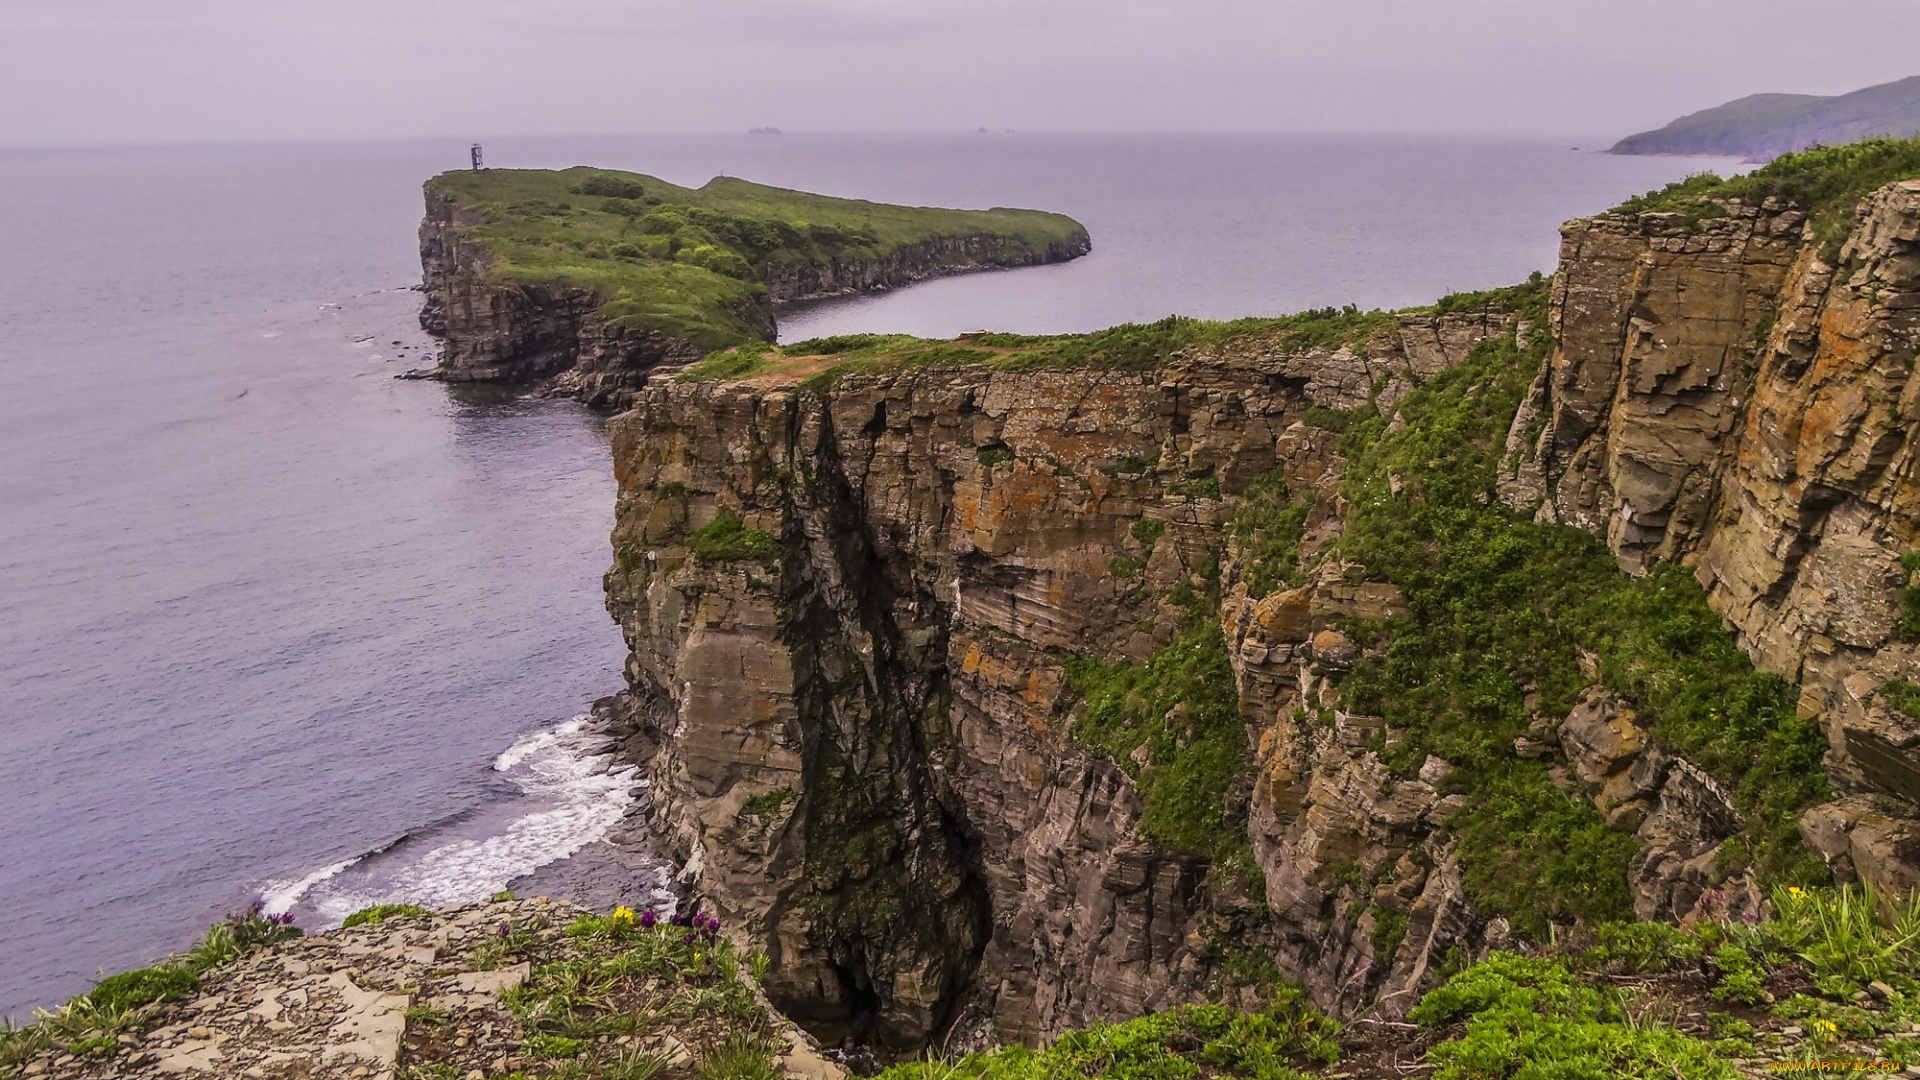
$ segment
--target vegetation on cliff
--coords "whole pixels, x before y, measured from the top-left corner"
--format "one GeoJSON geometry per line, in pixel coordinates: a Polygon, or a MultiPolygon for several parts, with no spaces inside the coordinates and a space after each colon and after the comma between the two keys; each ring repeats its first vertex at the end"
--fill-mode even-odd
{"type": "Polygon", "coordinates": [[[648,176],[587,168],[448,172],[427,182],[428,193],[479,213],[482,223],[464,227],[492,256],[492,272],[509,281],[586,289],[601,299],[600,314],[619,324],[680,338],[710,349],[759,339],[765,323],[755,313],[765,300],[768,276],[795,265],[835,266],[882,259],[911,246],[952,238],[981,238],[992,246],[992,257],[1008,264],[1043,259],[1050,250],[1063,250],[1085,229],[1063,215],[1016,209],[964,210],[907,207],[807,194],[720,176],[693,190],[648,176]]]}
{"type": "Polygon", "coordinates": [[[1220,1005],[1195,1005],[1069,1032],[1043,1050],[1016,1047],[967,1055],[951,1061],[932,1060],[898,1065],[881,1074],[882,1080],[1065,1080],[1069,1078],[1112,1078],[1116,1080],[1198,1080],[1202,1077],[1233,1077],[1251,1080],[1305,1080],[1298,1068],[1338,1061],[1340,1025],[1311,1008],[1298,988],[1287,988],[1263,1010],[1247,1013],[1220,1005]]]}
{"type": "Polygon", "coordinates": [[[1205,347],[1268,348],[1290,352],[1348,347],[1361,351],[1374,336],[1395,326],[1398,313],[1349,307],[1314,309],[1292,315],[1219,321],[1173,316],[1147,324],[1124,324],[1084,334],[1038,335],[981,332],[942,342],[899,334],[853,334],[806,340],[777,347],[756,343],[711,355],[679,376],[686,381],[724,380],[755,376],[802,379],[815,390],[829,390],[840,378],[857,373],[902,371],[918,368],[979,366],[994,370],[1021,370],[1052,367],[1147,371],[1158,369],[1182,355],[1205,347]]]}
{"type": "MultiPolygon", "coordinates": [[[[1537,522],[1502,505],[1494,491],[1506,434],[1522,396],[1553,344],[1537,330],[1522,348],[1513,328],[1474,347],[1467,359],[1394,405],[1393,416],[1374,415],[1354,425],[1344,440],[1345,531],[1331,552],[1400,587],[1412,612],[1408,616],[1349,627],[1363,656],[1340,690],[1346,709],[1381,717],[1407,737],[1381,754],[1399,775],[1412,776],[1431,752],[1458,767],[1449,782],[1469,797],[1455,820],[1468,890],[1483,912],[1504,915],[1538,941],[1550,937],[1549,921],[1572,918],[1591,923],[1632,916],[1624,871],[1638,843],[1608,826],[1589,802],[1566,797],[1541,761],[1521,758],[1514,745],[1541,716],[1564,716],[1595,679],[1632,702],[1654,735],[1735,791],[1749,829],[1721,872],[1753,864],[1767,880],[1806,885],[1826,873],[1803,849],[1795,829],[1797,811],[1828,794],[1819,763],[1826,744],[1817,726],[1796,716],[1796,689],[1777,676],[1756,670],[1686,571],[1667,565],[1639,578],[1622,573],[1605,545],[1581,529],[1537,522]]],[[[1543,283],[1508,298],[1519,315],[1543,326],[1548,289],[1543,283]]]]}
{"type": "Polygon", "coordinates": [[[754,986],[768,971],[765,953],[742,954],[713,915],[616,909],[605,916],[503,893],[491,902],[434,912],[407,905],[384,905],[387,917],[304,938],[287,923],[252,912],[223,922],[188,956],[159,967],[108,977],[93,991],[21,1028],[0,1023],[0,1079],[31,1075],[57,1080],[124,1080],[174,1075],[263,1076],[328,1062],[327,1075],[386,1075],[402,1080],[445,1080],[479,1074],[509,1080],[782,1080],[781,1055],[796,1053],[791,1029],[765,1007],[754,986]]]}
{"type": "Polygon", "coordinates": [[[1245,1014],[1217,1005],[1192,1006],[1066,1033],[1047,1050],[1016,1048],[896,1065],[883,1080],[1303,1080],[1307,1077],[1387,1078],[1417,1073],[1445,1080],[1516,1080],[1555,1077],[1624,1080],[1734,1080],[1770,1060],[1797,1063],[1849,1060],[1920,1064],[1920,920],[1920,909],[1909,904],[1888,927],[1873,916],[1874,898],[1860,889],[1806,890],[1776,889],[1767,920],[1720,915],[1684,929],[1661,923],[1604,923],[1529,955],[1496,950],[1475,964],[1450,963],[1401,1025],[1364,1019],[1342,1028],[1306,1006],[1299,989],[1276,983],[1266,1009],[1245,1014]]]}
{"type": "Polygon", "coordinates": [[[1086,707],[1071,731],[1077,743],[1096,749],[1128,771],[1142,797],[1141,835],[1172,850],[1222,859],[1237,859],[1247,847],[1244,813],[1235,814],[1227,803],[1228,790],[1250,763],[1234,675],[1218,620],[1217,568],[1209,565],[1200,576],[1215,583],[1210,591],[1185,588],[1176,599],[1182,609],[1180,636],[1141,665],[1125,660],[1110,664],[1084,656],[1068,656],[1064,662],[1068,683],[1086,707]]]}
{"type": "Polygon", "coordinates": [[[1756,206],[1771,197],[1808,211],[1823,258],[1834,258],[1852,225],[1854,210],[1868,193],[1891,182],[1920,176],[1920,138],[1912,139],[1871,139],[1842,146],[1822,147],[1784,155],[1758,170],[1726,179],[1704,172],[1623,202],[1615,212],[1674,212],[1696,221],[1725,215],[1724,201],[1735,199],[1756,206]]]}

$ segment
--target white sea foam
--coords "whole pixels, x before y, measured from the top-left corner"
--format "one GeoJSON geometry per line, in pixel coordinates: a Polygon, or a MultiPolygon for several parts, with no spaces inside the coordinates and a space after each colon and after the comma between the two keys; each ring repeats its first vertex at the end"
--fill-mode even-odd
{"type": "Polygon", "coordinates": [[[347,859],[323,868],[295,881],[269,881],[263,886],[260,896],[266,914],[284,914],[314,886],[344,871],[367,856],[362,855],[347,859]]]}
{"type": "Polygon", "coordinates": [[[331,866],[291,884],[273,884],[263,898],[270,913],[282,912],[303,900],[325,925],[335,924],[351,912],[376,903],[404,902],[436,907],[480,900],[506,887],[509,882],[604,838],[625,814],[640,787],[634,766],[618,764],[605,737],[588,729],[586,716],[523,737],[498,756],[492,767],[519,788],[528,809],[494,832],[436,843],[431,831],[383,853],[376,853],[331,866]],[[351,866],[355,872],[340,877],[351,866]]]}

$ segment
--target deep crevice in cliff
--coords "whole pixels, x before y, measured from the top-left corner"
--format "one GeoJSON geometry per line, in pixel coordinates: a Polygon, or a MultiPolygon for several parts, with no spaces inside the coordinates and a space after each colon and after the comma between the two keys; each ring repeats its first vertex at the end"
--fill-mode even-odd
{"type": "Polygon", "coordinates": [[[945,623],[932,596],[915,595],[909,605],[897,591],[896,578],[873,547],[840,456],[830,413],[822,408],[811,474],[789,489],[796,532],[789,536],[783,574],[782,637],[793,654],[805,776],[806,900],[814,947],[824,953],[840,983],[841,999],[830,1009],[808,1001],[781,1001],[782,1007],[828,1042],[850,1039],[892,1050],[917,1050],[951,1023],[985,945],[990,920],[986,891],[967,831],[932,788],[929,741],[945,728],[945,623]],[[932,636],[920,650],[908,641],[894,614],[907,606],[931,613],[932,636]],[[920,1001],[904,1003],[894,991],[903,973],[922,982],[920,1001]]]}

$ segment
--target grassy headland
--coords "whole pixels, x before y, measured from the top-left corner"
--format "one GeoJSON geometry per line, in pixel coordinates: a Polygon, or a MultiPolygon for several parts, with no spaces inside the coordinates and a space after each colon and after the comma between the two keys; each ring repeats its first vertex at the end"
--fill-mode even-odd
{"type": "Polygon", "coordinates": [[[1842,146],[1820,147],[1785,155],[1750,173],[1725,179],[1711,173],[1700,173],[1627,201],[1616,209],[1620,212],[1675,212],[1693,221],[1726,216],[1725,201],[1737,199],[1748,205],[1758,205],[1771,197],[1809,212],[1823,257],[1835,256],[1850,229],[1854,209],[1865,196],[1888,183],[1920,176],[1920,139],[1871,139],[1842,146]]]}
{"type": "Polygon", "coordinates": [[[760,339],[755,324],[742,314],[765,301],[769,272],[797,265],[831,266],[883,259],[910,247],[948,238],[982,237],[993,243],[992,260],[1009,265],[1038,261],[1085,232],[1076,221],[1059,214],[1017,209],[966,210],[908,207],[808,194],[721,176],[694,190],[640,174],[580,167],[563,170],[450,171],[427,181],[427,193],[481,213],[484,223],[466,228],[494,258],[494,272],[510,281],[585,287],[603,298],[602,316],[716,349],[760,339]]]}

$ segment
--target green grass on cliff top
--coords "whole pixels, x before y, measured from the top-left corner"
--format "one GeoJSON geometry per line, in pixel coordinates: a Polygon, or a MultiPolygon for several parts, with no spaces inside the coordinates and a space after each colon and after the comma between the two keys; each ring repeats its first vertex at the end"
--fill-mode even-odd
{"type": "Polygon", "coordinates": [[[722,380],[762,375],[792,379],[822,390],[849,374],[927,367],[981,366],[1001,370],[1045,368],[1103,368],[1121,371],[1151,371],[1192,350],[1207,349],[1299,353],[1318,348],[1363,350],[1374,337],[1395,327],[1402,316],[1452,313],[1487,307],[1510,312],[1548,280],[1536,272],[1528,283],[1505,288],[1450,294],[1432,305],[1390,311],[1327,307],[1280,316],[1217,321],[1174,316],[1146,324],[1124,324],[1091,333],[1044,335],[982,332],[943,342],[898,334],[852,334],[813,339],[776,347],[754,342],[710,357],[681,373],[685,381],[722,380]]]}
{"type": "Polygon", "coordinates": [[[427,182],[427,191],[483,213],[485,223],[469,229],[496,259],[496,271],[507,279],[531,284],[565,284],[591,289],[606,300],[600,312],[618,321],[693,341],[709,350],[760,339],[770,328],[762,311],[765,271],[782,266],[872,260],[909,245],[944,237],[983,235],[998,238],[1000,256],[1010,259],[1045,251],[1085,230],[1065,215],[1018,209],[964,210],[909,207],[807,194],[720,176],[695,190],[639,174],[578,167],[560,171],[503,169],[447,172],[427,182]]]}
{"type": "Polygon", "coordinates": [[[808,340],[777,347],[746,345],[735,351],[713,355],[681,374],[684,380],[732,379],[761,374],[805,379],[810,386],[826,387],[847,374],[926,367],[982,366],[1000,370],[1091,367],[1127,371],[1153,371],[1187,350],[1203,347],[1270,345],[1289,352],[1345,345],[1360,349],[1376,334],[1394,325],[1397,313],[1359,310],[1351,305],[1346,308],[1324,308],[1281,317],[1212,321],[1176,316],[1145,324],[1125,324],[1086,334],[1040,335],[981,333],[944,341],[893,334],[851,334],[808,340]]]}
{"type": "Polygon", "coordinates": [[[1867,194],[1889,183],[1920,176],[1920,139],[1871,139],[1840,146],[1820,147],[1782,156],[1752,173],[1725,179],[1705,172],[1626,201],[1615,209],[1619,212],[1677,212],[1698,217],[1718,216],[1714,200],[1738,199],[1753,206],[1772,196],[1809,212],[1817,241],[1828,258],[1837,253],[1852,225],[1854,209],[1867,194]]]}

